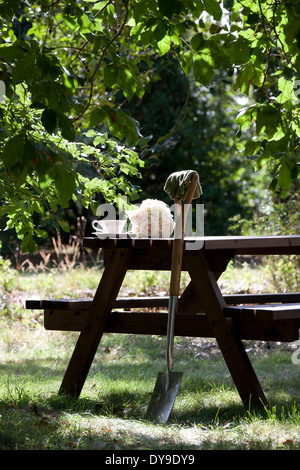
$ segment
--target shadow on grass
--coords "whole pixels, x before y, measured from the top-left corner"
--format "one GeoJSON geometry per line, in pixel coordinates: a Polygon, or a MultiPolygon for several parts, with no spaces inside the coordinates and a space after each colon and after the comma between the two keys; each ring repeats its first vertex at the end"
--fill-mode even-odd
{"type": "MultiPolygon", "coordinates": [[[[0,373],[3,393],[0,403],[10,402],[23,403],[26,407],[31,401],[38,400],[44,407],[77,412],[84,412],[88,411],[96,415],[111,416],[139,419],[143,419],[152,395],[158,372],[164,371],[164,362],[151,360],[141,363],[111,363],[107,364],[98,359],[92,367],[80,397],[76,399],[68,396],[57,394],[66,368],[66,363],[62,360],[56,363],[54,368],[49,365],[54,362],[52,357],[40,359],[27,359],[17,362],[13,361],[0,365],[0,373]]],[[[231,420],[235,417],[245,417],[249,411],[244,408],[226,367],[221,359],[213,361],[202,361],[202,367],[199,367],[199,361],[189,362],[189,369],[185,363],[179,363],[176,369],[184,371],[183,377],[170,418],[170,423],[202,423],[206,425],[213,422],[231,420]]],[[[281,390],[280,383],[274,379],[276,386],[272,391],[272,384],[268,378],[267,387],[269,391],[269,398],[271,407],[282,408],[299,401],[299,391],[290,387],[289,382],[283,381],[281,390]]],[[[267,415],[263,409],[259,413],[262,418],[267,415]]]]}
{"type": "MultiPolygon", "coordinates": [[[[210,449],[228,449],[234,446],[230,437],[224,434],[220,440],[217,434],[211,437],[211,430],[221,429],[231,423],[231,429],[238,429],[240,424],[249,419],[249,413],[242,405],[223,360],[201,361],[201,368],[198,360],[189,362],[189,369],[184,362],[178,364],[178,370],[184,369],[184,376],[167,425],[153,425],[144,418],[151,397],[158,372],[164,369],[164,361],[154,361],[150,359],[141,363],[122,362],[121,357],[118,362],[107,363],[99,357],[95,360],[80,398],[76,399],[68,396],[57,394],[66,366],[66,360],[55,361],[55,367],[51,366],[54,362],[52,357],[38,359],[28,359],[16,362],[11,361],[0,366],[2,397],[0,401],[0,449],[80,449],[119,449],[123,450],[144,449],[154,449],[193,450],[201,448],[210,449]],[[182,435],[182,429],[191,434],[182,435]]],[[[271,404],[278,409],[277,419],[284,421],[289,413],[293,414],[293,404],[297,398],[294,392],[286,390],[284,395],[277,395],[271,404]],[[282,408],[286,409],[285,418],[279,414],[282,408]]],[[[256,448],[273,449],[272,438],[267,438],[262,442],[260,436],[252,437],[250,442],[246,443],[240,438],[237,448],[256,448]]],[[[267,421],[270,415],[265,411],[256,411],[252,418],[267,421]]]]}

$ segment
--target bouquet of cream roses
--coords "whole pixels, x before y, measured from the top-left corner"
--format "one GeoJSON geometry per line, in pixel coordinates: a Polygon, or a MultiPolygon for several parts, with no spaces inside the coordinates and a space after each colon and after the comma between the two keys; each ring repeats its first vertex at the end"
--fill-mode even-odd
{"type": "Polygon", "coordinates": [[[153,238],[170,237],[174,229],[175,225],[172,214],[168,206],[162,201],[154,199],[146,199],[141,204],[139,208],[131,211],[126,211],[132,226],[132,231],[138,238],[153,238]]]}

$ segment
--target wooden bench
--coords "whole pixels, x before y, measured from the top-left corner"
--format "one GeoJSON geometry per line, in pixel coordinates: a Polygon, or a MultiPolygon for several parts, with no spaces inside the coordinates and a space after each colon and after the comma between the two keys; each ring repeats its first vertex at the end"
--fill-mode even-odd
{"type": "MultiPolygon", "coordinates": [[[[241,294],[224,296],[226,305],[223,310],[225,316],[233,321],[242,339],[248,339],[268,341],[293,342],[299,338],[300,318],[300,293],[284,294],[241,294]]],[[[107,325],[105,329],[106,333],[149,334],[164,335],[166,331],[167,319],[167,311],[152,311],[156,309],[168,310],[169,297],[137,297],[135,298],[118,298],[115,303],[107,325]],[[131,310],[144,308],[149,310],[136,312],[131,310]]],[[[75,331],[82,331],[85,327],[89,310],[92,304],[92,299],[50,299],[46,300],[28,300],[25,308],[44,310],[44,327],[48,330],[75,331]]],[[[212,331],[205,314],[179,313],[176,318],[175,327],[175,335],[179,336],[208,337],[213,337],[212,331]]]]}
{"type": "MultiPolygon", "coordinates": [[[[224,295],[224,299],[227,305],[246,304],[265,304],[300,303],[300,293],[267,293],[265,294],[242,294],[224,295]]],[[[35,300],[26,300],[26,309],[38,309],[42,310],[46,309],[75,310],[88,310],[92,303],[91,297],[86,299],[57,299],[35,300]]],[[[130,297],[118,298],[115,303],[115,307],[120,308],[141,308],[146,306],[153,307],[168,307],[169,298],[168,296],[156,297],[150,297],[145,296],[141,297],[130,297]]]]}

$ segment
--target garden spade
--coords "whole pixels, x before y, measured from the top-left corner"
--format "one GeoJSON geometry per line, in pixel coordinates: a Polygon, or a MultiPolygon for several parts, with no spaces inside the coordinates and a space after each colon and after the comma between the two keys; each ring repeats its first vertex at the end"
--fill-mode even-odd
{"type": "Polygon", "coordinates": [[[167,348],[166,352],[167,366],[167,372],[159,372],[152,396],[146,414],[146,419],[161,423],[167,422],[177,395],[183,374],[183,372],[175,372],[173,369],[173,353],[174,331],[175,318],[177,307],[177,303],[179,292],[184,240],[184,227],[188,209],[195,192],[195,189],[199,179],[197,173],[193,172],[189,182],[189,186],[185,200],[184,209],[183,214],[181,200],[175,200],[175,230],[172,253],[171,269],[170,290],[167,330],[167,348]]]}

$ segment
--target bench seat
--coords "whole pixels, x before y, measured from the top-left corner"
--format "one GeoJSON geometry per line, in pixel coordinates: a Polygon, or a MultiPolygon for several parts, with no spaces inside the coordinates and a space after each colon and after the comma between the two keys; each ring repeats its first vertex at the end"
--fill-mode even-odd
{"type": "Polygon", "coordinates": [[[255,318],[263,320],[281,320],[300,319],[300,303],[290,303],[288,304],[248,305],[235,306],[225,307],[223,311],[225,316],[233,317],[239,315],[246,316],[250,318],[255,318]]]}
{"type": "MultiPolygon", "coordinates": [[[[91,307],[92,303],[92,298],[86,299],[57,299],[35,300],[26,300],[26,309],[53,310],[66,310],[70,311],[83,310],[87,310],[91,307]]],[[[114,308],[137,308],[150,307],[148,306],[159,308],[168,307],[169,297],[137,297],[129,298],[125,297],[123,298],[118,298],[115,303],[114,308]]]]}
{"type": "MultiPolygon", "coordinates": [[[[285,303],[289,304],[300,303],[300,293],[280,293],[268,294],[242,294],[224,295],[224,299],[227,305],[256,304],[278,304],[285,303]]],[[[68,310],[72,311],[77,310],[88,310],[92,304],[92,298],[88,298],[84,299],[57,299],[35,300],[26,300],[26,309],[51,309],[68,310]]],[[[118,298],[115,303],[115,308],[141,308],[149,306],[161,308],[164,307],[168,307],[169,298],[168,296],[156,297],[145,297],[118,298]]],[[[233,310],[231,314],[236,314],[233,310]]]]}
{"type": "Polygon", "coordinates": [[[300,303],[300,292],[296,292],[294,293],[273,293],[251,294],[242,294],[224,295],[224,299],[227,305],[246,304],[264,304],[287,303],[300,303]]]}
{"type": "MultiPolygon", "coordinates": [[[[290,303],[235,305],[246,296],[240,295],[238,296],[225,296],[226,302],[232,302],[233,306],[224,306],[224,315],[233,321],[242,339],[247,339],[266,341],[291,342],[299,339],[300,315],[300,302],[290,303]]],[[[150,312],[152,311],[135,312],[127,310],[134,308],[149,307],[149,300],[152,307],[167,309],[169,297],[138,297],[136,298],[120,298],[116,300],[113,311],[104,332],[113,333],[166,335],[167,313],[160,311],[150,312]],[[126,311],[120,311],[123,307],[126,311]]],[[[68,299],[28,300],[25,308],[44,310],[44,327],[48,330],[71,331],[82,331],[86,326],[89,310],[92,305],[92,299],[68,299]]],[[[210,325],[205,314],[185,313],[179,313],[176,318],[175,327],[175,336],[213,337],[210,325]]],[[[290,294],[282,294],[281,301],[285,299],[291,300],[290,294]]],[[[274,300],[274,295],[267,296],[268,301],[274,300]]],[[[258,296],[251,296],[252,300],[259,301],[258,296]]],[[[294,298],[298,301],[298,293],[294,298]]]]}

